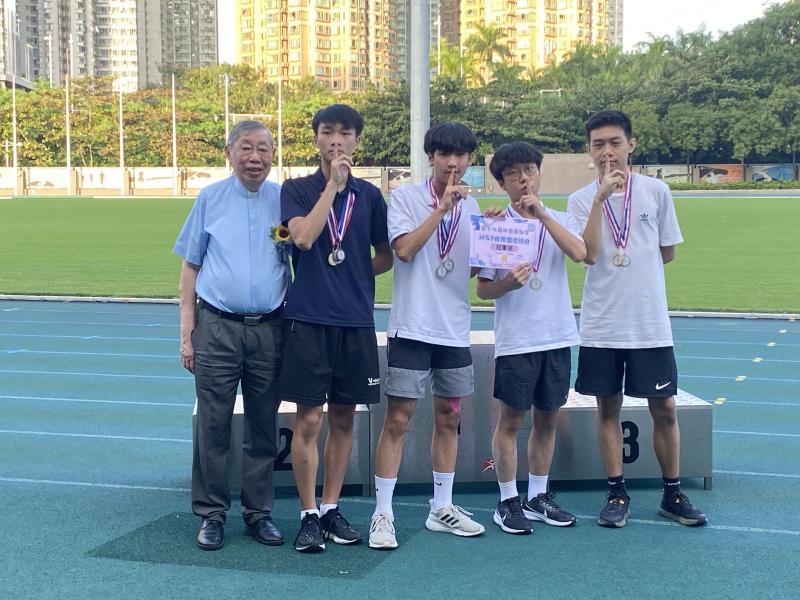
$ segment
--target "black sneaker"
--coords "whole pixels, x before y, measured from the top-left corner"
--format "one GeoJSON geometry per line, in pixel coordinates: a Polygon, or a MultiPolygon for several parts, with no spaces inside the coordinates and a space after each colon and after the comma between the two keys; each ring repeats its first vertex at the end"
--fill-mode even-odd
{"type": "Polygon", "coordinates": [[[539,494],[530,500],[523,503],[522,508],[524,515],[526,519],[542,521],[550,525],[561,527],[573,526],[577,520],[575,516],[561,508],[554,500],[555,494],[549,491],[544,493],[539,494]]]}
{"type": "Polygon", "coordinates": [[[707,521],[706,515],[701,511],[695,508],[684,494],[680,493],[679,494],[662,497],[661,506],[659,513],[684,525],[692,527],[705,525],[707,521]]]}
{"type": "Polygon", "coordinates": [[[504,531],[508,533],[520,535],[527,535],[533,533],[530,525],[524,515],[519,497],[513,497],[506,500],[499,502],[494,513],[493,518],[494,522],[504,531]]]}
{"type": "Polygon", "coordinates": [[[361,533],[354,529],[348,521],[343,516],[340,512],[337,506],[324,514],[321,519],[321,526],[323,538],[333,540],[335,543],[347,545],[360,543],[362,539],[361,533]]]}
{"type": "Polygon", "coordinates": [[[294,543],[296,551],[312,553],[320,552],[325,549],[324,539],[322,533],[319,516],[315,514],[308,514],[301,520],[301,526],[294,543]]]}
{"type": "Polygon", "coordinates": [[[607,500],[606,504],[601,511],[597,521],[600,526],[607,527],[615,527],[620,528],[625,526],[630,513],[630,499],[627,494],[623,494],[610,492],[607,496],[607,500]]]}

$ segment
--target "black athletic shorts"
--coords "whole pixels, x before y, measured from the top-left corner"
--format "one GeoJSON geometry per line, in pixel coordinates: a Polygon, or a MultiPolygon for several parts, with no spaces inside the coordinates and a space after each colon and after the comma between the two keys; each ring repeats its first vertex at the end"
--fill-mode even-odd
{"type": "Polygon", "coordinates": [[[581,346],[579,350],[578,369],[575,390],[583,395],[604,396],[614,396],[623,390],[624,378],[624,394],[631,397],[644,398],[667,398],[677,394],[678,376],[673,347],[666,347],[635,349],[621,349],[586,347],[581,346]]]}
{"type": "Polygon", "coordinates": [[[571,351],[569,347],[561,348],[515,355],[499,356],[495,360],[494,396],[509,406],[520,411],[527,411],[533,406],[542,411],[556,411],[567,402],[569,392],[571,365],[571,351]]]}
{"type": "Polygon", "coordinates": [[[285,323],[283,361],[279,382],[281,399],[287,401],[310,406],[320,406],[327,402],[346,405],[379,403],[380,399],[380,376],[376,335],[373,328],[328,326],[287,319],[285,323]]]}

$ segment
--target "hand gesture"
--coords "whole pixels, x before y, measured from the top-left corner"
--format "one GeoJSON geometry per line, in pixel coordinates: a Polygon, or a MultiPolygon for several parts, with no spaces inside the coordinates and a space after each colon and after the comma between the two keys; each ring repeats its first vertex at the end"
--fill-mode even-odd
{"type": "Polygon", "coordinates": [[[453,206],[459,201],[466,196],[467,192],[465,187],[455,180],[455,170],[451,170],[450,173],[447,186],[445,189],[443,196],[439,204],[439,209],[444,213],[452,209],[453,206]]]}
{"type": "Polygon", "coordinates": [[[331,178],[337,187],[342,186],[346,183],[352,167],[354,165],[351,157],[341,153],[339,146],[337,146],[335,150],[333,161],[331,163],[331,178]]]}
{"type": "Polygon", "coordinates": [[[514,290],[519,289],[525,285],[529,279],[532,268],[530,263],[522,263],[510,269],[504,280],[508,290],[514,290]]]}
{"type": "Polygon", "coordinates": [[[607,162],[603,162],[603,174],[597,196],[602,201],[606,199],[612,194],[624,190],[627,178],[627,172],[620,170],[611,171],[607,162]]]}
{"type": "Polygon", "coordinates": [[[193,374],[195,371],[195,353],[190,336],[182,337],[180,347],[180,357],[183,367],[193,374]]]}
{"type": "Polygon", "coordinates": [[[492,206],[485,209],[482,214],[483,217],[491,218],[495,218],[503,216],[505,212],[504,210],[496,206],[492,206]]]}
{"type": "Polygon", "coordinates": [[[544,213],[545,208],[538,195],[533,189],[529,182],[526,192],[519,199],[518,204],[522,207],[535,218],[540,218],[544,213]]]}

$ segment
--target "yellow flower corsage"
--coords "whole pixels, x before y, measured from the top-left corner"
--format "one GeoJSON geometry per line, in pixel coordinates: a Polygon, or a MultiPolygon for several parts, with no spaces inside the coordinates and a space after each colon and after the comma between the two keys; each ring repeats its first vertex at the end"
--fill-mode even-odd
{"type": "Polygon", "coordinates": [[[280,224],[273,226],[270,231],[270,237],[275,244],[280,246],[292,244],[291,234],[287,226],[280,224]]]}

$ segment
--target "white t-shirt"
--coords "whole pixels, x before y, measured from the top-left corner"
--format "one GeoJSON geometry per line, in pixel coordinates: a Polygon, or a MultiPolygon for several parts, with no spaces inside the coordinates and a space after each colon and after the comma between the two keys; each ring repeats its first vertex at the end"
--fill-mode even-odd
{"type": "MultiPolygon", "coordinates": [[[[572,309],[564,254],[549,234],[545,233],[542,257],[536,276],[542,281],[542,288],[533,290],[528,283],[519,289],[508,292],[495,300],[494,330],[495,334],[495,357],[542,351],[572,346],[580,343],[576,322],[572,309]]],[[[574,216],[547,208],[547,213],[572,234],[580,237],[580,227],[574,216]]],[[[505,278],[509,270],[481,269],[477,277],[490,280],[505,278]]],[[[541,223],[537,220],[533,239],[538,240],[541,223]]]]}
{"type": "MultiPolygon", "coordinates": [[[[583,296],[580,320],[580,334],[583,346],[614,348],[646,348],[672,346],[673,342],[667,306],[663,263],[659,247],[675,246],[683,241],[670,191],[666,184],[654,178],[631,174],[631,229],[625,254],[631,259],[628,267],[614,267],[611,262],[616,250],[610,227],[604,215],[601,227],[601,248],[595,264],[588,267],[583,296]]],[[[568,198],[568,211],[576,217],[583,231],[599,184],[595,181],[575,192],[568,198]]],[[[618,222],[622,221],[624,193],[611,194],[609,199],[612,210],[618,222]]]]}
{"type": "MultiPolygon", "coordinates": [[[[391,310],[386,335],[454,347],[470,347],[471,308],[469,301],[469,283],[471,269],[469,265],[470,233],[470,215],[481,214],[477,202],[471,195],[463,199],[458,232],[448,257],[454,262],[454,270],[443,278],[436,277],[436,270],[441,263],[435,231],[425,244],[408,263],[394,259],[394,281],[391,310]]],[[[392,192],[387,216],[390,244],[401,235],[412,232],[433,213],[432,200],[426,182],[419,184],[403,185],[392,192]]]]}

